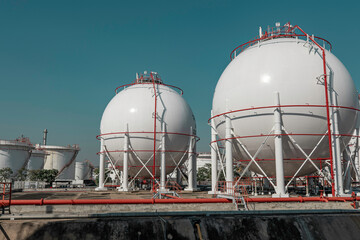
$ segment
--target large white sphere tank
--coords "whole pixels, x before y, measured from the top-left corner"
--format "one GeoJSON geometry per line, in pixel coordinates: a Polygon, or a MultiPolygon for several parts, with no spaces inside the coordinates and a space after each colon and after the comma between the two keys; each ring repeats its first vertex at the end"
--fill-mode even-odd
{"type": "Polygon", "coordinates": [[[129,147],[128,174],[132,177],[137,177],[148,178],[155,173],[155,178],[161,174],[159,170],[161,150],[161,139],[163,135],[161,132],[165,132],[165,140],[166,174],[171,173],[177,164],[181,165],[188,151],[190,136],[196,134],[195,120],[192,111],[180,93],[170,86],[163,84],[159,76],[153,72],[149,74],[145,73],[139,76],[135,82],[115,95],[106,108],[101,119],[100,136],[104,140],[105,149],[116,166],[122,171],[124,156],[124,132],[128,132],[129,140],[129,147]],[[154,139],[154,130],[158,133],[154,139]],[[155,166],[154,163],[154,148],[155,150],[155,166]],[[156,116],[155,113],[155,99],[156,101],[156,116]],[[147,169],[142,167],[146,165],[147,169]]]}
{"type": "MultiPolygon", "coordinates": [[[[282,124],[285,129],[284,134],[288,132],[308,155],[319,142],[319,145],[311,156],[316,165],[320,166],[323,158],[329,158],[329,144],[326,136],[321,142],[322,135],[327,132],[327,116],[325,107],[288,107],[284,105],[325,105],[325,92],[323,80],[323,62],[321,49],[305,40],[288,36],[289,37],[269,38],[257,43],[245,49],[230,63],[222,74],[217,84],[213,99],[213,114],[217,115],[236,110],[247,109],[229,114],[236,139],[232,140],[234,160],[239,160],[243,165],[249,163],[250,158],[239,145],[241,141],[253,157],[266,138],[260,135],[268,135],[274,125],[274,107],[259,109],[259,107],[274,106],[275,92],[279,92],[282,116],[282,124]]],[[[330,100],[330,105],[340,106],[359,109],[358,95],[351,77],[344,65],[330,52],[326,50],[326,58],[330,100]]],[[[304,161],[305,157],[289,138],[289,136],[283,136],[284,172],[285,176],[292,176],[304,161]]],[[[263,169],[268,176],[275,176],[274,136],[271,136],[266,142],[257,156],[257,162],[263,169]]],[[[357,110],[341,108],[333,110],[338,110],[338,120],[339,134],[352,134],[356,123],[357,110]]],[[[225,139],[225,124],[223,115],[214,119],[220,139],[225,139]]],[[[308,162],[297,175],[304,175],[314,172],[315,168],[308,162]]],[[[249,169],[261,174],[260,170],[253,163],[249,169]]],[[[343,137],[346,146],[348,138],[343,137]]]]}

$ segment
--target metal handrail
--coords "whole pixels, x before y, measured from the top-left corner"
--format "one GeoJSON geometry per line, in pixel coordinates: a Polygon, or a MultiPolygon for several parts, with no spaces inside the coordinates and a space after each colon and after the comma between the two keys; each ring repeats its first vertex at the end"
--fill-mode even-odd
{"type": "Polygon", "coordinates": [[[132,83],[123,85],[120,86],[115,89],[115,94],[118,94],[118,90],[122,88],[124,88],[135,85],[144,85],[148,84],[152,85],[156,84],[157,85],[161,85],[173,88],[179,91],[180,91],[180,95],[183,95],[183,90],[180,88],[175,86],[162,83],[154,82],[155,83],[151,82],[136,82],[132,83]]]}
{"type": "MultiPolygon", "coordinates": [[[[300,107],[301,108],[311,107],[316,108],[325,108],[328,106],[324,105],[319,105],[301,104],[298,104],[294,105],[273,105],[267,106],[253,107],[235,110],[229,111],[215,115],[207,120],[209,124],[212,119],[222,116],[233,113],[247,111],[263,109],[278,108],[300,107]]],[[[360,111],[360,109],[352,107],[331,105],[327,107],[334,108],[338,108],[356,111],[360,111]]]]}
{"type": "Polygon", "coordinates": [[[110,135],[127,134],[164,134],[177,135],[184,136],[193,137],[197,140],[195,141],[199,141],[201,139],[197,136],[192,134],[181,133],[173,132],[165,132],[159,131],[161,132],[147,131],[136,131],[132,132],[126,131],[128,132],[117,132],[107,133],[101,134],[96,136],[96,139],[99,140],[101,139],[101,137],[110,135]]]}
{"type": "MultiPolygon", "coordinates": [[[[297,25],[293,27],[288,23],[283,26],[278,28],[276,27],[270,28],[265,32],[263,36],[258,36],[253,40],[252,40],[240,45],[233,50],[230,54],[230,60],[232,60],[237,57],[236,56],[249,47],[253,46],[259,43],[259,42],[278,38],[289,38],[302,37],[306,37],[309,42],[309,35],[304,33],[302,34],[297,34],[295,33],[295,29],[300,29],[297,25]]],[[[322,40],[325,46],[325,42],[329,47],[329,50],[332,50],[332,44],[327,40],[323,38],[315,36],[313,36],[313,38],[318,40],[322,40]]]]}

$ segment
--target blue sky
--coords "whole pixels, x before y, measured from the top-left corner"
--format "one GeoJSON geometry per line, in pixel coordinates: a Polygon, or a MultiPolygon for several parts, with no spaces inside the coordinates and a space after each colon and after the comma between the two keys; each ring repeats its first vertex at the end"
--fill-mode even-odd
{"type": "Polygon", "coordinates": [[[80,144],[82,150],[77,161],[88,159],[98,164],[96,153],[100,147],[95,137],[99,132],[99,126],[102,113],[107,104],[114,95],[114,89],[133,80],[136,72],[151,70],[159,72],[165,83],[178,86],[184,90],[184,96],[190,105],[196,117],[200,140],[197,151],[209,151],[210,131],[207,123],[210,113],[213,92],[219,77],[229,62],[229,54],[237,46],[254,38],[258,33],[258,27],[272,26],[276,22],[298,24],[307,32],[328,39],[333,45],[333,52],[345,65],[351,74],[359,90],[360,86],[360,46],[357,41],[360,37],[360,3],[356,1],[316,1],[310,2],[288,1],[157,1],[8,1],[0,0],[0,106],[2,111],[0,119],[0,139],[14,139],[22,134],[29,136],[33,143],[41,142],[43,129],[47,128],[49,132],[48,143],[54,145],[80,144]]]}

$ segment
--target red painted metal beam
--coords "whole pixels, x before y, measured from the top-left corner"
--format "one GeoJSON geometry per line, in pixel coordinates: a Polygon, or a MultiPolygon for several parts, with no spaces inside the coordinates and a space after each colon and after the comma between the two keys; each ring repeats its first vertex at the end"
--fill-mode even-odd
{"type": "MultiPolygon", "coordinates": [[[[190,199],[178,198],[176,199],[72,199],[55,199],[47,200],[43,199],[33,200],[12,200],[10,205],[85,205],[108,204],[159,204],[157,203],[163,204],[186,203],[228,203],[232,202],[231,200],[222,198],[214,198],[194,199],[190,199]]],[[[7,203],[7,199],[2,202],[7,203]]]]}

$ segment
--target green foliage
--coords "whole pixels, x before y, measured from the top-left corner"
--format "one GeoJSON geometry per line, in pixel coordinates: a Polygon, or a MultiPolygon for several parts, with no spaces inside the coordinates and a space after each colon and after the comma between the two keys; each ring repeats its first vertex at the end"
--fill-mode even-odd
{"type": "Polygon", "coordinates": [[[58,173],[58,170],[54,169],[43,169],[39,170],[31,170],[29,174],[29,177],[31,181],[44,181],[50,183],[54,182],[56,177],[58,173]]]}
{"type": "Polygon", "coordinates": [[[13,173],[12,169],[8,167],[6,168],[4,168],[0,169],[0,180],[1,182],[5,182],[5,181],[10,179],[10,178],[13,173]]]}
{"type": "MultiPolygon", "coordinates": [[[[197,174],[197,180],[200,181],[211,181],[211,164],[205,164],[205,166],[198,169],[197,174]]],[[[234,174],[234,178],[239,177],[243,170],[243,166],[239,165],[238,166],[234,166],[233,170],[234,174]]],[[[223,171],[220,169],[218,181],[225,181],[225,177],[223,171]]],[[[247,176],[246,174],[245,176],[247,176]]]]}
{"type": "Polygon", "coordinates": [[[200,167],[197,172],[197,180],[200,181],[210,181],[211,179],[211,164],[205,164],[205,166],[204,167],[200,167]]]}
{"type": "Polygon", "coordinates": [[[16,180],[21,181],[25,181],[28,175],[28,170],[24,168],[21,168],[18,172],[17,177],[16,175],[16,180]]]}
{"type": "Polygon", "coordinates": [[[29,173],[29,177],[30,181],[40,181],[38,180],[39,178],[39,174],[40,170],[30,170],[29,173]]]}

